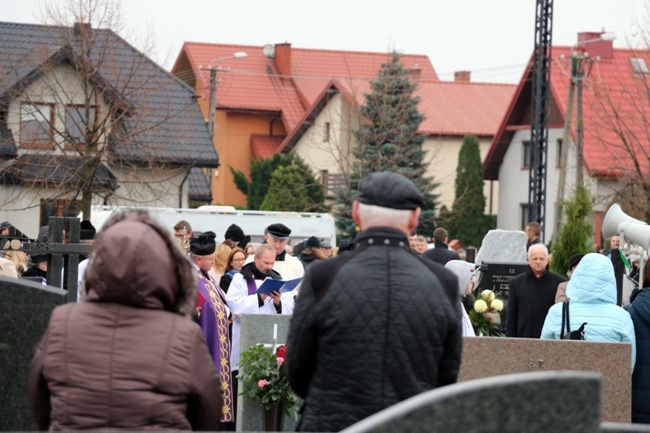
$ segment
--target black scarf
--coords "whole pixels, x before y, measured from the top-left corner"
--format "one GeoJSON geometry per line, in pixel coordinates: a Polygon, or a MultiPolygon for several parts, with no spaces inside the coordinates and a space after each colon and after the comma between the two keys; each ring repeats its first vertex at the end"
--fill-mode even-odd
{"type": "Polygon", "coordinates": [[[255,265],[255,262],[252,262],[245,265],[240,271],[246,281],[252,281],[256,279],[260,279],[262,280],[266,278],[281,279],[281,277],[279,273],[271,269],[265,274],[260,271],[255,265]]]}

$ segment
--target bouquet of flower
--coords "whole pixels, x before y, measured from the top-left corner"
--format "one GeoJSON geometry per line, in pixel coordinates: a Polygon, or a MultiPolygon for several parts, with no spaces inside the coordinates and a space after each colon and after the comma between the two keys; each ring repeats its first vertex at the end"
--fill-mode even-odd
{"type": "Polygon", "coordinates": [[[478,297],[474,299],[473,309],[468,313],[473,326],[479,330],[482,335],[486,336],[490,335],[495,336],[505,336],[500,329],[500,313],[504,307],[503,301],[497,298],[492,290],[483,290],[478,297]]]}
{"type": "Polygon", "coordinates": [[[261,344],[251,347],[241,353],[239,366],[240,370],[238,377],[244,385],[243,390],[240,395],[247,395],[254,399],[259,400],[266,410],[277,404],[281,404],[285,414],[289,416],[289,410],[296,405],[297,397],[288,384],[284,363],[286,351],[286,346],[282,345],[275,349],[275,343],[270,351],[261,344]]]}

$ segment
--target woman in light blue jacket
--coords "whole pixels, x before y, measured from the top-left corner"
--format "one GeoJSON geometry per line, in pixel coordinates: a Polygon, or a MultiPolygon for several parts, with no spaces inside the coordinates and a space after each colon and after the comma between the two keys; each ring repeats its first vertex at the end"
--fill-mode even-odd
{"type": "MultiPolygon", "coordinates": [[[[570,325],[572,331],[578,329],[582,323],[586,322],[585,329],[585,340],[603,342],[623,342],[632,344],[631,372],[634,368],[636,353],[636,341],[633,323],[629,313],[622,308],[616,305],[616,283],[614,271],[611,260],[602,254],[591,253],[584,256],[575,270],[567,286],[566,294],[569,301],[570,325]]],[[[561,339],[562,309],[563,303],[556,303],[548,312],[541,335],[541,339],[561,339]]]]}

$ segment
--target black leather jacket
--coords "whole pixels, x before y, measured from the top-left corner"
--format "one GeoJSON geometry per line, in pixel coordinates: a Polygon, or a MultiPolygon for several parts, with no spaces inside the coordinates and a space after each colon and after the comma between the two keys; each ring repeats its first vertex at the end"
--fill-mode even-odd
{"type": "Polygon", "coordinates": [[[297,298],[287,344],[287,374],[292,388],[305,399],[299,431],[338,431],[387,407],[417,394],[457,381],[462,347],[460,308],[456,277],[440,265],[412,254],[405,234],[390,228],[373,228],[360,233],[350,254],[313,264],[307,271],[297,298]]]}

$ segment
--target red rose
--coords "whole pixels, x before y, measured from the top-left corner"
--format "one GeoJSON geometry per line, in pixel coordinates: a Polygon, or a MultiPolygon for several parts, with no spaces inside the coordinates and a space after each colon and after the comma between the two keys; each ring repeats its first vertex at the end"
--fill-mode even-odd
{"type": "Polygon", "coordinates": [[[286,358],[286,345],[282,345],[276,348],[276,357],[286,358]]]}

